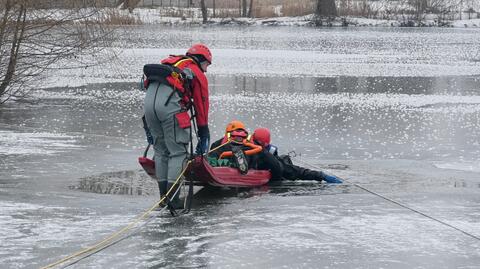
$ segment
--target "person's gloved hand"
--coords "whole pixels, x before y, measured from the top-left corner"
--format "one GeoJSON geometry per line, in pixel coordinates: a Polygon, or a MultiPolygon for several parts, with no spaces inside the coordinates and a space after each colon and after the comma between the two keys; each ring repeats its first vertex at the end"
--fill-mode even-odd
{"type": "Polygon", "coordinates": [[[343,183],[342,180],[341,180],[335,176],[326,174],[324,174],[324,180],[328,183],[335,183],[340,184],[338,183],[343,183]]]}
{"type": "Polygon", "coordinates": [[[154,144],[154,139],[149,128],[148,129],[148,125],[146,121],[145,114],[142,118],[143,126],[147,138],[147,142],[152,145],[154,144]]]}
{"type": "Polygon", "coordinates": [[[209,145],[209,138],[210,140],[209,130],[208,126],[199,126],[198,129],[198,135],[199,139],[196,148],[196,152],[194,152],[198,155],[202,155],[207,152],[209,145]]]}
{"type": "Polygon", "coordinates": [[[199,140],[197,144],[195,153],[198,155],[202,155],[207,152],[209,144],[209,138],[207,137],[199,137],[199,140]]]}
{"type": "Polygon", "coordinates": [[[147,138],[147,142],[152,145],[154,144],[154,139],[150,131],[150,129],[146,128],[145,129],[146,136],[147,138]]]}
{"type": "Polygon", "coordinates": [[[265,145],[265,149],[269,152],[274,155],[278,155],[277,147],[271,144],[270,144],[266,146],[265,145]]]}

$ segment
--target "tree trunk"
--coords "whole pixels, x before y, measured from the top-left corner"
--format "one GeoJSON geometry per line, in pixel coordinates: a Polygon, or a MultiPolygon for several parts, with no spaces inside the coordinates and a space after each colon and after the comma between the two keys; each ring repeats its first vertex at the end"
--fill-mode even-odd
{"type": "MultiPolygon", "coordinates": [[[[41,2],[37,0],[0,0],[0,105],[12,98],[22,99],[32,90],[38,87],[41,82],[37,80],[42,73],[53,68],[57,69],[66,64],[70,68],[78,68],[96,64],[101,59],[95,58],[91,61],[87,60],[86,62],[76,60],[76,55],[94,55],[109,45],[104,42],[110,40],[109,36],[112,32],[104,26],[104,22],[95,20],[99,10],[86,4],[89,9],[74,6],[68,13],[60,13],[56,10],[45,9],[35,14],[35,9],[41,2]],[[34,20],[28,20],[31,16],[34,20]],[[67,60],[64,64],[61,60],[67,60]],[[60,62],[60,66],[54,65],[60,62]]],[[[43,2],[47,6],[58,6],[58,1],[51,0],[43,2]]]]}
{"type": "Polygon", "coordinates": [[[206,24],[208,21],[208,17],[207,10],[205,2],[205,0],[202,0],[200,1],[202,14],[203,20],[203,24],[206,24]]]}
{"type": "Polygon", "coordinates": [[[213,0],[213,17],[216,17],[216,5],[215,0],[213,0]]]}
{"type": "Polygon", "coordinates": [[[251,18],[252,18],[252,16],[253,4],[254,0],[250,0],[248,12],[248,15],[247,16],[251,18]]]}
{"type": "Polygon", "coordinates": [[[117,6],[120,6],[122,3],[122,9],[128,9],[130,14],[131,13],[132,13],[135,7],[139,4],[140,0],[121,0],[117,2],[117,6]]]}
{"type": "Polygon", "coordinates": [[[15,75],[16,68],[18,57],[19,48],[22,43],[25,27],[26,11],[26,7],[23,3],[18,5],[18,15],[15,22],[14,30],[11,42],[10,49],[9,60],[6,71],[0,85],[0,97],[4,94],[15,75]]]}
{"type": "Polygon", "coordinates": [[[12,0],[7,0],[5,4],[5,8],[1,24],[0,25],[0,53],[2,50],[3,44],[5,36],[6,27],[8,20],[8,16],[10,12],[12,0]]]}
{"type": "Polygon", "coordinates": [[[337,11],[336,7],[335,0],[317,0],[317,5],[316,14],[317,16],[326,17],[333,17],[337,16],[337,11]]]}
{"type": "Polygon", "coordinates": [[[242,17],[246,17],[247,15],[247,0],[242,0],[242,17]]]}

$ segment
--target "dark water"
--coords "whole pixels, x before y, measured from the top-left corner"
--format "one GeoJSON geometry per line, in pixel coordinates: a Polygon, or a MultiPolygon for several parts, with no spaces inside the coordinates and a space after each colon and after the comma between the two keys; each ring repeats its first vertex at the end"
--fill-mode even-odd
{"type": "MultiPolygon", "coordinates": [[[[322,75],[286,75],[282,73],[254,75],[255,70],[241,74],[228,74],[213,70],[209,76],[211,87],[210,127],[213,137],[220,137],[227,122],[234,119],[243,120],[251,131],[258,126],[271,128],[274,142],[283,153],[295,150],[294,163],[307,162],[479,236],[480,184],[480,77],[476,75],[456,75],[388,76],[378,71],[376,76],[322,75]]],[[[480,243],[473,238],[365,192],[351,184],[325,185],[312,182],[286,182],[282,184],[251,190],[198,190],[191,214],[172,219],[166,212],[154,212],[148,222],[128,238],[109,248],[72,266],[79,268],[419,268],[477,268],[480,263],[480,243]]],[[[36,103],[10,103],[0,108],[0,263],[6,268],[37,268],[88,246],[126,225],[157,200],[154,183],[139,170],[136,158],[142,154],[145,144],[140,120],[143,96],[134,82],[88,84],[77,88],[59,87],[36,91],[36,103]],[[89,184],[114,184],[142,189],[142,195],[108,194],[99,194],[78,186],[89,184]]],[[[443,35],[459,37],[455,46],[470,47],[471,33],[457,30],[415,30],[410,46],[389,46],[395,40],[406,40],[407,33],[400,30],[320,30],[331,34],[330,39],[324,36],[294,38],[296,30],[287,29],[205,31],[218,50],[233,50],[244,58],[252,48],[283,49],[286,54],[317,49],[312,41],[321,40],[326,47],[334,38],[351,41],[344,49],[350,51],[356,48],[374,55],[386,49],[415,54],[423,34],[430,43],[443,35]],[[236,33],[248,39],[235,46],[229,38],[236,33]],[[375,35],[381,36],[376,45],[370,42],[375,35]],[[275,33],[280,41],[272,44],[275,33]]],[[[139,42],[147,47],[178,48],[191,41],[187,37],[176,43],[156,44],[161,37],[142,37],[139,42]]],[[[412,64],[411,68],[419,70],[438,55],[434,53],[428,60],[412,64]]],[[[186,34],[184,29],[170,29],[161,34],[186,34]]],[[[390,59],[371,64],[373,69],[382,70],[379,66],[390,59]]],[[[338,53],[341,48],[330,45],[331,54],[338,53]]],[[[459,58],[449,50],[447,54],[450,59],[459,58]]],[[[286,55],[282,61],[297,63],[286,55]]]]}

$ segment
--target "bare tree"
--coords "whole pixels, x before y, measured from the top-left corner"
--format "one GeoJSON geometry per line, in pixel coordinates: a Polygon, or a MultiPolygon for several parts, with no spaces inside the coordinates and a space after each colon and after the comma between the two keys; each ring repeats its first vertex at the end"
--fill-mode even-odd
{"type": "Polygon", "coordinates": [[[247,16],[251,18],[252,18],[252,14],[253,16],[252,12],[253,8],[253,4],[254,0],[250,0],[248,12],[247,16]]]}
{"type": "MultiPolygon", "coordinates": [[[[103,40],[107,33],[99,24],[95,9],[37,9],[39,2],[32,0],[2,0],[0,6],[0,104],[12,98],[22,98],[38,84],[38,80],[44,72],[53,68],[61,61],[68,59],[70,67],[84,65],[76,56],[87,51],[92,52],[99,48],[94,45],[103,40]]],[[[50,4],[54,5],[56,1],[52,0],[50,4]]]]}
{"type": "Polygon", "coordinates": [[[241,16],[244,17],[248,16],[247,15],[247,0],[242,0],[242,12],[241,16]]]}
{"type": "Polygon", "coordinates": [[[337,11],[336,7],[335,0],[317,0],[317,4],[316,13],[317,16],[326,17],[333,17],[337,16],[337,11]]]}
{"type": "Polygon", "coordinates": [[[205,0],[201,0],[200,2],[202,14],[203,22],[203,24],[206,24],[208,21],[208,17],[207,10],[205,2],[205,0]]]}
{"type": "Polygon", "coordinates": [[[140,0],[120,0],[117,2],[117,6],[121,6],[123,10],[124,9],[128,9],[130,13],[132,13],[134,9],[140,2],[140,0]]]}
{"type": "Polygon", "coordinates": [[[315,15],[313,19],[314,24],[318,26],[322,26],[326,20],[328,26],[332,20],[337,16],[337,11],[336,7],[335,0],[317,0],[316,10],[315,11],[315,15]]]}
{"type": "Polygon", "coordinates": [[[213,17],[216,17],[216,2],[217,1],[213,0],[212,7],[213,5],[213,17]]]}

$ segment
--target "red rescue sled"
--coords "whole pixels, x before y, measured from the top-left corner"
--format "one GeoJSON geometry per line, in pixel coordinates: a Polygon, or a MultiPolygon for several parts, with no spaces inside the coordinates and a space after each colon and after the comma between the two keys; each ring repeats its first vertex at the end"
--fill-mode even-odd
{"type": "MultiPolygon", "coordinates": [[[[185,179],[193,181],[196,185],[208,185],[220,187],[255,187],[267,184],[271,177],[271,172],[264,170],[257,170],[251,169],[245,174],[241,174],[238,169],[227,167],[212,167],[205,158],[201,156],[197,156],[192,162],[185,173],[185,179]]],[[[139,157],[139,163],[147,173],[155,179],[155,162],[147,157],[139,157]]]]}

